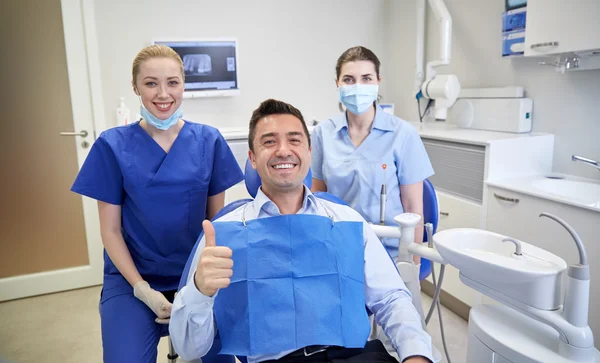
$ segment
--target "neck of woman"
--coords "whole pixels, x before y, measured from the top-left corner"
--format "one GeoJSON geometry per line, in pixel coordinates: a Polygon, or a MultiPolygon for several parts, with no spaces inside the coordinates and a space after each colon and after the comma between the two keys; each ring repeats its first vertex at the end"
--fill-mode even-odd
{"type": "Polygon", "coordinates": [[[348,128],[359,133],[365,133],[363,132],[369,133],[375,117],[375,106],[371,106],[368,110],[362,113],[363,114],[356,115],[346,110],[346,115],[348,123],[348,128]]]}

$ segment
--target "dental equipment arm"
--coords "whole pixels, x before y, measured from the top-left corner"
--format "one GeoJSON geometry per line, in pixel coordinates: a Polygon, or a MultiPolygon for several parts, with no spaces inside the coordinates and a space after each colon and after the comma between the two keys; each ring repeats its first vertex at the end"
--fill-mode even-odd
{"type": "Polygon", "coordinates": [[[551,214],[541,213],[539,217],[547,217],[561,224],[573,238],[579,251],[579,263],[570,265],[568,269],[566,288],[564,294],[563,306],[557,310],[547,310],[539,309],[507,297],[501,293],[493,290],[487,290],[486,295],[534,319],[555,329],[559,334],[559,344],[558,349],[560,353],[571,358],[575,361],[584,361],[595,348],[593,334],[588,324],[589,297],[590,287],[590,275],[587,254],[583,245],[577,233],[563,220],[551,214]]]}
{"type": "Polygon", "coordinates": [[[458,78],[454,75],[437,75],[436,67],[450,65],[451,55],[452,23],[452,19],[443,0],[427,0],[432,9],[435,19],[439,26],[440,38],[440,59],[429,62],[426,68],[426,80],[420,85],[423,78],[423,66],[425,23],[425,0],[417,0],[417,19],[416,76],[415,81],[420,89],[417,95],[417,100],[422,96],[435,101],[435,116],[436,120],[446,120],[448,108],[454,104],[460,92],[461,88],[458,78]]]}
{"type": "MultiPolygon", "coordinates": [[[[395,221],[400,224],[400,228],[392,226],[386,226],[370,224],[370,226],[378,237],[383,238],[396,238],[400,239],[398,250],[398,261],[411,261],[410,255],[417,255],[428,259],[434,262],[445,265],[447,263],[441,256],[432,246],[432,242],[429,242],[428,245],[418,244],[414,242],[414,233],[415,229],[420,222],[421,216],[410,213],[404,213],[395,217],[395,221]]],[[[428,228],[427,223],[424,228],[428,228]]]]}
{"type": "MultiPolygon", "coordinates": [[[[555,221],[565,228],[572,237],[575,242],[578,249],[580,259],[579,264],[574,264],[570,265],[567,273],[567,281],[563,309],[563,316],[567,322],[579,328],[588,328],[589,295],[590,285],[590,273],[587,255],[585,248],[577,232],[562,219],[553,215],[546,213],[541,213],[538,217],[546,217],[555,221]]],[[[585,346],[586,342],[580,342],[585,346]]],[[[578,344],[568,342],[577,346],[578,344]]]]}

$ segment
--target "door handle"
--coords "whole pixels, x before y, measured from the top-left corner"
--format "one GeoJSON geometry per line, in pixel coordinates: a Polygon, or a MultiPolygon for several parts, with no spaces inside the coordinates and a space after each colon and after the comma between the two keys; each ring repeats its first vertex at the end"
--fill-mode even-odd
{"type": "Polygon", "coordinates": [[[82,132],[60,132],[60,136],[80,136],[84,138],[88,136],[88,132],[85,130],[80,131],[82,132]]]}
{"type": "Polygon", "coordinates": [[[441,211],[438,213],[442,216],[449,216],[449,213],[447,212],[443,212],[441,211]]]}
{"type": "Polygon", "coordinates": [[[494,197],[499,200],[514,203],[519,203],[519,199],[517,198],[510,198],[499,195],[495,193],[494,192],[494,197]]]}

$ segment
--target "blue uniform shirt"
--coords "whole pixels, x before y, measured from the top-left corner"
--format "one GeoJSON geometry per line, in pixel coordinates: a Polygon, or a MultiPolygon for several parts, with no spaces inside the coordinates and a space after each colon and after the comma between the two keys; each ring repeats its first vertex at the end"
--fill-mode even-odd
{"type": "MultiPolygon", "coordinates": [[[[121,206],[123,237],[139,273],[155,289],[161,291],[175,290],[189,255],[202,229],[202,221],[206,218],[207,198],[220,193],[244,179],[243,175],[227,143],[217,129],[210,126],[186,122],[167,154],[138,123],[110,129],[102,133],[95,142],[71,189],[75,192],[103,202],[121,206]]],[[[105,278],[103,299],[110,297],[104,295],[118,294],[131,289],[105,252],[105,278]]]]}
{"type": "MultiPolygon", "coordinates": [[[[312,174],[314,178],[324,181],[327,186],[327,191],[343,200],[362,215],[368,222],[380,224],[380,198],[382,184],[386,184],[387,192],[385,218],[386,225],[396,225],[393,218],[404,211],[400,200],[400,185],[413,184],[424,180],[434,173],[425,149],[416,129],[407,122],[384,112],[377,104],[375,117],[369,134],[360,146],[355,147],[350,138],[347,119],[345,113],[321,123],[315,128],[311,136],[312,146],[312,174]]],[[[388,251],[393,257],[397,256],[398,239],[382,239],[388,251]]]]}

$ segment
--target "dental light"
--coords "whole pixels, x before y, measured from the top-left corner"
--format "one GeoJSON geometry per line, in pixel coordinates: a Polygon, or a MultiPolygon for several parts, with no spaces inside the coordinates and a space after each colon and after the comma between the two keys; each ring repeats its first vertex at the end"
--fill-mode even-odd
{"type": "Polygon", "coordinates": [[[446,120],[448,108],[454,104],[460,92],[461,87],[457,77],[451,74],[445,75],[438,75],[436,68],[450,64],[451,56],[452,19],[443,0],[428,0],[433,12],[436,21],[439,25],[440,35],[440,59],[429,62],[427,64],[425,78],[423,72],[424,45],[425,23],[425,0],[417,0],[417,33],[416,66],[415,90],[417,93],[417,99],[424,97],[436,102],[435,103],[435,116],[436,120],[446,120]]]}

